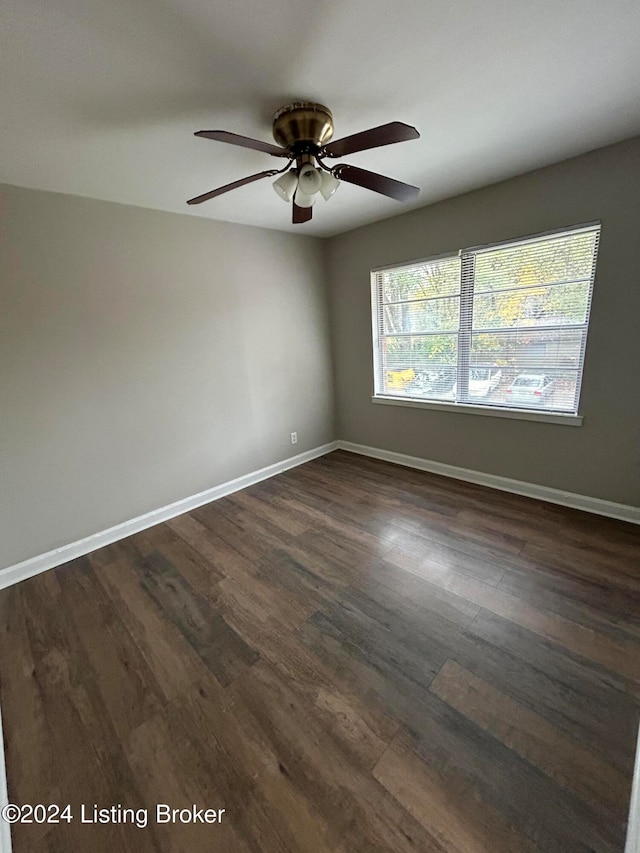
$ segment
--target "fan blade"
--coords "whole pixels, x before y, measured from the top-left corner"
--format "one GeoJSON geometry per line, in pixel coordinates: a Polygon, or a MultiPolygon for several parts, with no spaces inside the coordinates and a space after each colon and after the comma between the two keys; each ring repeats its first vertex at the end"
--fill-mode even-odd
{"type": "Polygon", "coordinates": [[[293,224],[300,224],[312,220],[312,207],[300,207],[294,201],[293,203],[292,220],[293,224]]]}
{"type": "Polygon", "coordinates": [[[373,172],[345,164],[340,164],[332,169],[332,173],[339,179],[371,190],[400,201],[409,201],[417,197],[419,188],[373,172]]]}
{"type": "Polygon", "coordinates": [[[204,130],[195,132],[196,136],[261,151],[275,156],[286,157],[290,156],[285,149],[275,145],[258,140],[222,130],[204,130]]]}
{"type": "Polygon", "coordinates": [[[278,174],[278,170],[268,170],[244,178],[223,186],[201,195],[193,198],[186,202],[190,205],[199,204],[222,194],[257,180],[278,174]]]}
{"type": "Polygon", "coordinates": [[[392,122],[387,124],[358,133],[332,142],[323,147],[323,153],[331,158],[340,157],[360,151],[413,139],[421,137],[419,132],[413,127],[401,122],[392,122]]]}

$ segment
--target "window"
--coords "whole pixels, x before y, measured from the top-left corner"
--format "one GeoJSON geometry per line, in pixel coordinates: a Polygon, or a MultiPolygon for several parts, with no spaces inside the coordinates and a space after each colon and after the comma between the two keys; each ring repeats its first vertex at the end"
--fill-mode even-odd
{"type": "Polygon", "coordinates": [[[458,254],[372,271],[372,284],[375,396],[392,400],[434,401],[511,410],[577,414],[600,229],[600,225],[592,225],[487,247],[460,250],[458,254]]]}

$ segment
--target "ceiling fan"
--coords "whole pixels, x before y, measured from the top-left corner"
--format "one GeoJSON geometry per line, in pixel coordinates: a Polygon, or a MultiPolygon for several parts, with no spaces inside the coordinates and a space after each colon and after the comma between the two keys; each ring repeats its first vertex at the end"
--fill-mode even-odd
{"type": "Polygon", "coordinates": [[[277,145],[221,130],[197,131],[196,136],[215,140],[264,152],[273,156],[288,159],[283,169],[266,170],[233,182],[188,200],[186,204],[195,205],[262,178],[280,175],[273,185],[279,196],[287,202],[292,202],[292,220],[294,224],[306,222],[312,219],[312,208],[319,193],[327,201],[343,180],[400,201],[408,201],[416,197],[420,190],[416,187],[349,164],[340,164],[330,167],[325,164],[326,160],[377,147],[417,138],[421,136],[415,128],[400,122],[392,122],[331,142],[334,128],[332,114],[326,106],[312,102],[295,102],[280,108],[273,117],[273,135],[277,145]]]}

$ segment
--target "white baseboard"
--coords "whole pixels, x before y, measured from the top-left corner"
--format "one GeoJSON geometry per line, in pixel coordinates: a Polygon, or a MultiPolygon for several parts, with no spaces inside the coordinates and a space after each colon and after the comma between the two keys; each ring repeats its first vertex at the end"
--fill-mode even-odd
{"type": "Polygon", "coordinates": [[[194,495],[180,500],[84,538],[0,570],[0,590],[129,536],[194,509],[205,504],[221,498],[335,450],[338,446],[338,442],[332,442],[294,456],[194,495]]]}
{"type": "Polygon", "coordinates": [[[640,508],[582,495],[571,493],[545,486],[530,483],[403,454],[344,441],[337,441],[338,447],[343,450],[412,468],[501,490],[633,523],[640,524],[640,508]]]}
{"type": "MultiPolygon", "coordinates": [[[[2,725],[2,717],[0,712],[0,810],[9,803],[6,771],[4,745],[4,739],[2,725]]],[[[0,817],[0,853],[11,853],[12,849],[10,825],[0,817]]]]}
{"type": "Polygon", "coordinates": [[[405,466],[494,488],[633,523],[640,524],[640,508],[581,495],[447,464],[345,441],[334,441],[175,502],[74,542],[0,570],[0,590],[7,587],[167,520],[312,460],[335,450],[340,449],[405,466]]]}

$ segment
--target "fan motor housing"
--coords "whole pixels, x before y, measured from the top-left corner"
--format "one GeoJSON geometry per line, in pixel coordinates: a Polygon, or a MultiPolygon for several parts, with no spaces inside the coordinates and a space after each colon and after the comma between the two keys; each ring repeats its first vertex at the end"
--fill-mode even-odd
{"type": "Polygon", "coordinates": [[[273,136],[277,143],[288,149],[295,147],[298,143],[309,144],[319,147],[325,144],[332,138],[334,130],[333,117],[329,109],[323,105],[312,102],[296,102],[278,109],[273,118],[273,136]]]}

